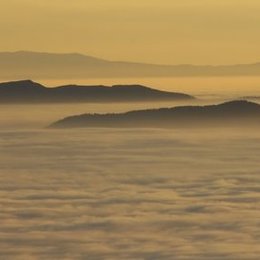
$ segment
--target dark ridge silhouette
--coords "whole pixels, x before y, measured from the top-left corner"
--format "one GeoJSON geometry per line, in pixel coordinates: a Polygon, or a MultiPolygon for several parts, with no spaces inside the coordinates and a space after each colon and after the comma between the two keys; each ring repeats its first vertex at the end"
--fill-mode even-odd
{"type": "Polygon", "coordinates": [[[242,99],[259,101],[260,100],[260,96],[244,96],[246,97],[242,97],[242,99]]]}
{"type": "Polygon", "coordinates": [[[54,128],[91,127],[155,127],[159,128],[168,127],[190,127],[213,126],[245,126],[254,124],[257,125],[260,123],[260,105],[255,103],[242,100],[237,101],[231,101],[217,105],[199,106],[185,106],[170,108],[166,108],[146,110],[131,111],[126,113],[112,114],[86,114],[68,117],[54,123],[49,127],[54,128]]]}
{"type": "Polygon", "coordinates": [[[163,101],[176,100],[174,101],[189,99],[196,99],[188,94],[162,91],[139,85],[116,85],[111,87],[103,86],[85,86],[69,85],[52,88],[48,88],[30,80],[24,80],[22,81],[17,81],[2,83],[0,83],[0,103],[19,103],[62,102],[123,102],[146,101],[163,101]]]}
{"type": "Polygon", "coordinates": [[[140,63],[116,61],[110,61],[75,53],[66,54],[44,53],[20,51],[16,52],[0,52],[0,63],[1,79],[18,79],[22,78],[45,79],[77,79],[105,77],[157,77],[200,76],[256,76],[260,75],[260,63],[248,64],[227,65],[223,66],[211,66],[207,65],[203,66],[199,66],[186,64],[178,65],[160,65],[140,63]]]}

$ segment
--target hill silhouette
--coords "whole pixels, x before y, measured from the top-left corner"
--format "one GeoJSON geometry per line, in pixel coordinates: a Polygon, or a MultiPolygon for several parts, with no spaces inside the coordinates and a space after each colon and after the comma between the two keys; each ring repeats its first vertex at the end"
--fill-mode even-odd
{"type": "Polygon", "coordinates": [[[228,126],[243,126],[255,124],[258,125],[260,122],[260,105],[255,103],[241,100],[237,101],[231,101],[217,105],[199,106],[185,106],[170,108],[166,108],[145,110],[131,111],[126,113],[112,114],[86,114],[68,117],[53,123],[50,127],[52,128],[89,127],[169,127],[192,127],[225,125],[228,126]]]}
{"type": "Polygon", "coordinates": [[[23,78],[42,79],[81,79],[107,77],[162,77],[193,76],[229,76],[246,75],[255,76],[260,75],[260,63],[250,64],[243,64],[220,66],[198,66],[186,64],[178,65],[162,65],[139,63],[130,62],[112,61],[97,58],[76,53],[62,54],[19,51],[17,52],[0,52],[0,63],[1,79],[19,79],[23,78]]]}
{"type": "Polygon", "coordinates": [[[0,83],[0,103],[23,103],[56,102],[121,102],[144,101],[182,100],[189,99],[193,99],[195,98],[187,94],[162,91],[139,85],[116,85],[111,87],[105,86],[85,86],[69,85],[52,88],[48,88],[38,83],[28,80],[21,81],[17,81],[2,83],[0,83]]]}

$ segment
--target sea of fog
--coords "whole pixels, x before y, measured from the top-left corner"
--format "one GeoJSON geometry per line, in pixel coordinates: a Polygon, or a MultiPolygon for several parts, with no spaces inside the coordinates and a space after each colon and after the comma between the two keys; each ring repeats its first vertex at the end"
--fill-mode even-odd
{"type": "Polygon", "coordinates": [[[64,116],[87,112],[117,112],[145,108],[177,105],[172,103],[156,104],[131,103],[131,104],[85,104],[19,105],[1,105],[0,113],[0,259],[8,260],[57,259],[145,259],[259,259],[260,251],[260,129],[228,129],[224,127],[216,129],[132,129],[92,129],[52,130],[44,128],[50,123],[64,116]]]}

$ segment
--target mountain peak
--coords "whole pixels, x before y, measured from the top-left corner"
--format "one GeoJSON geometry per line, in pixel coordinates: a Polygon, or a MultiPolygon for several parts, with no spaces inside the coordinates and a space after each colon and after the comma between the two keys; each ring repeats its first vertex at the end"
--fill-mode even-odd
{"type": "Polygon", "coordinates": [[[250,109],[254,110],[255,108],[259,108],[259,104],[252,102],[251,102],[247,100],[233,100],[235,101],[231,101],[223,103],[217,106],[222,109],[235,110],[239,111],[240,110],[250,110],[250,109]]]}
{"type": "Polygon", "coordinates": [[[40,84],[29,79],[24,80],[15,81],[0,83],[0,87],[21,88],[45,88],[44,86],[40,84]]]}

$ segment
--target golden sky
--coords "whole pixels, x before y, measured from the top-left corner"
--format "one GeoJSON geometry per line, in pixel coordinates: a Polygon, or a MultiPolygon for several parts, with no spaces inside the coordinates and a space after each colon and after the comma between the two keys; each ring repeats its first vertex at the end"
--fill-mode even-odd
{"type": "Polygon", "coordinates": [[[129,1],[117,0],[1,0],[0,11],[0,30],[1,34],[0,51],[10,51],[23,50],[57,52],[77,52],[112,60],[121,60],[171,64],[187,63],[198,64],[221,64],[248,63],[260,61],[260,0],[254,0],[133,0],[129,1]]]}

